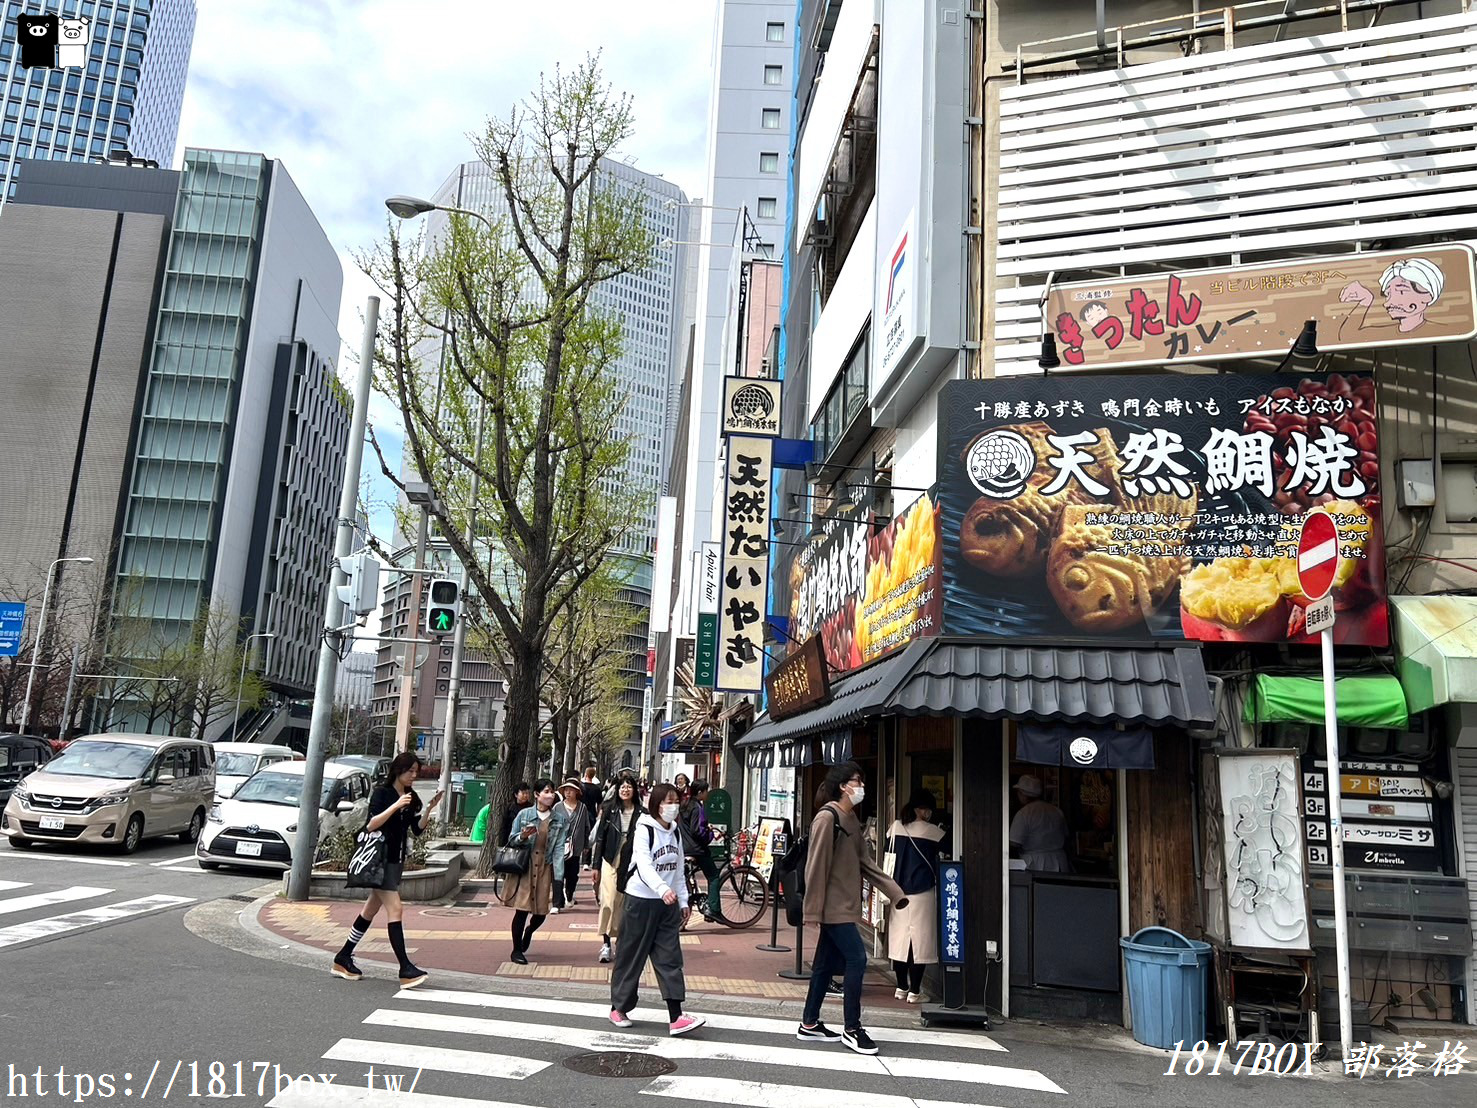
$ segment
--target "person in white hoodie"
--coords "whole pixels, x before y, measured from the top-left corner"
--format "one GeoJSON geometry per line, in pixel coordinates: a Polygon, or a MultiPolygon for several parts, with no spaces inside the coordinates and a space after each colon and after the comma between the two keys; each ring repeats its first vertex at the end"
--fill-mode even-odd
{"type": "Polygon", "coordinates": [[[705,1018],[684,1013],[685,989],[680,933],[690,914],[689,897],[684,871],[684,854],[679,825],[679,799],[677,787],[665,782],[652,787],[645,814],[640,815],[633,833],[632,863],[624,875],[624,897],[611,984],[612,1006],[609,1019],[615,1026],[625,1028],[634,1025],[629,1015],[637,1004],[639,983],[646,961],[650,960],[668,1010],[671,1036],[678,1036],[704,1026],[705,1018]]]}

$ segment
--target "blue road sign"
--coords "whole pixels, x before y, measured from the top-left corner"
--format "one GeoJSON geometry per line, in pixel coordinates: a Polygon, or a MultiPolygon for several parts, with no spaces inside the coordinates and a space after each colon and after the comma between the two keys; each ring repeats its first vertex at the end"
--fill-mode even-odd
{"type": "Polygon", "coordinates": [[[427,733],[417,733],[417,750],[425,750],[427,743],[427,733]]]}
{"type": "Polygon", "coordinates": [[[0,602],[0,657],[17,657],[20,652],[26,605],[21,602],[0,602]]]}

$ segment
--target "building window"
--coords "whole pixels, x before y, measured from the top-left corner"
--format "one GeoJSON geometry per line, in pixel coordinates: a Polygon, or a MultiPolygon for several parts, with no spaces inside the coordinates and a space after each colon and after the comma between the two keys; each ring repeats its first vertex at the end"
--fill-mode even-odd
{"type": "Polygon", "coordinates": [[[768,22],[766,25],[766,40],[769,42],[783,42],[785,26],[783,22],[768,22]]]}
{"type": "Polygon", "coordinates": [[[781,126],[781,109],[766,108],[762,110],[762,127],[765,129],[771,129],[778,130],[781,126]]]}
{"type": "Polygon", "coordinates": [[[760,241],[757,245],[756,253],[760,258],[771,259],[774,257],[774,244],[760,241]]]}
{"type": "Polygon", "coordinates": [[[759,172],[766,174],[778,174],[778,160],[779,156],[777,152],[760,153],[759,162],[759,172]]]}
{"type": "Polygon", "coordinates": [[[783,67],[776,65],[766,65],[764,68],[764,85],[777,86],[782,85],[783,79],[783,67]]]}
{"type": "Polygon", "coordinates": [[[760,219],[773,219],[777,218],[777,199],[773,197],[758,197],[756,217],[760,219]]]}

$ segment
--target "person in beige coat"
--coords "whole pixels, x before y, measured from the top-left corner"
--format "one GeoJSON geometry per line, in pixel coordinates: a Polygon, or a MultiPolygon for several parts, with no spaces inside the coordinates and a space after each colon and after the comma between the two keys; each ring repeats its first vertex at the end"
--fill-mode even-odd
{"type": "Polygon", "coordinates": [[[813,970],[797,1038],[802,1041],[838,1042],[857,1053],[875,1055],[879,1049],[861,1025],[861,991],[868,958],[858,927],[862,922],[861,885],[863,875],[885,895],[897,910],[906,908],[908,901],[900,886],[868,856],[856,810],[866,798],[865,781],[861,768],[850,762],[830,768],[818,791],[816,801],[817,812],[810,829],[804,876],[804,922],[819,926],[819,936],[813,951],[813,970]],[[838,1035],[820,1022],[820,1013],[833,973],[843,971],[843,1031],[838,1035]]]}
{"type": "Polygon", "coordinates": [[[938,893],[938,862],[944,830],[930,822],[936,800],[928,790],[918,789],[913,793],[888,832],[889,852],[894,856],[893,877],[907,896],[906,908],[894,905],[888,921],[888,946],[897,981],[896,998],[919,1004],[925,968],[939,961],[938,893]]]}

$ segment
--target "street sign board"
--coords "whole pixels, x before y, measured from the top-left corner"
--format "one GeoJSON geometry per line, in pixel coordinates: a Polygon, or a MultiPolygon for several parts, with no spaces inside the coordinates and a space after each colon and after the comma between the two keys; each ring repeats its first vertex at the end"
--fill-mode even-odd
{"type": "Polygon", "coordinates": [[[1328,594],[1321,599],[1309,604],[1305,610],[1306,633],[1312,636],[1333,628],[1335,621],[1335,611],[1333,597],[1328,594]]]}
{"type": "Polygon", "coordinates": [[[1311,600],[1320,600],[1329,594],[1340,564],[1338,531],[1332,516],[1324,511],[1312,511],[1305,518],[1299,533],[1298,550],[1298,580],[1303,593],[1311,600]]]}
{"type": "Polygon", "coordinates": [[[695,658],[695,684],[700,687],[713,688],[716,682],[717,664],[718,617],[716,613],[700,613],[698,617],[698,629],[695,658]]]}
{"type": "Polygon", "coordinates": [[[24,623],[26,605],[22,602],[0,602],[0,657],[17,657],[20,652],[24,623]]]}

